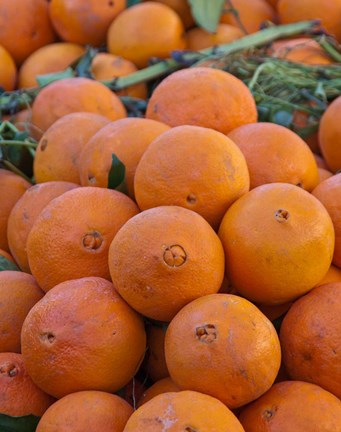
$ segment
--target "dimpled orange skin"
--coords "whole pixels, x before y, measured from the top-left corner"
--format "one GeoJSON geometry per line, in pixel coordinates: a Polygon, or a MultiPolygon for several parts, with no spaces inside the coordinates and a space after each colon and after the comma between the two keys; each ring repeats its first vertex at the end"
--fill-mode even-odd
{"type": "Polygon", "coordinates": [[[166,78],[157,86],[152,95],[147,106],[146,117],[166,123],[172,127],[182,125],[193,125],[211,128],[226,134],[236,127],[257,121],[257,112],[255,102],[251,93],[244,83],[229,73],[216,69],[200,67],[181,70],[173,73],[166,78]]]}
{"type": "Polygon", "coordinates": [[[274,183],[257,187],[241,198],[231,206],[224,217],[219,230],[219,236],[224,247],[226,260],[226,270],[229,280],[241,295],[254,302],[269,305],[282,304],[291,301],[312,289],[326,274],[330,266],[334,249],[335,237],[333,225],[331,219],[323,205],[311,194],[296,186],[283,183],[274,183]]]}
{"type": "Polygon", "coordinates": [[[120,295],[136,310],[147,317],[162,321],[170,321],[183,306],[200,296],[217,292],[221,285],[224,274],[224,255],[221,243],[217,235],[205,220],[195,212],[176,206],[164,206],[144,211],[126,223],[116,235],[110,246],[109,255],[109,263],[111,278],[120,295]]]}
{"type": "Polygon", "coordinates": [[[123,301],[109,281],[95,277],[68,280],[55,287],[30,311],[24,323],[22,331],[22,352],[29,375],[38,386],[55,397],[60,398],[70,393],[85,390],[96,390],[115,392],[124,386],[135,374],[144,356],[146,344],[146,337],[142,318],[123,301]]]}
{"type": "Polygon", "coordinates": [[[69,190],[73,189],[78,186],[72,183],[64,182],[48,182],[46,183],[38,184],[28,189],[18,201],[12,210],[8,222],[7,234],[10,249],[12,254],[22,271],[30,273],[30,269],[27,256],[26,247],[27,239],[30,231],[36,219],[45,206],[53,199],[61,195],[69,190]]]}
{"type": "Polygon", "coordinates": [[[169,376],[168,368],[167,367],[165,357],[164,343],[167,326],[163,324],[162,326],[152,324],[146,327],[147,337],[147,345],[148,349],[146,355],[144,363],[142,367],[146,375],[151,378],[154,382],[160,380],[169,376]]]}
{"type": "Polygon", "coordinates": [[[341,371],[340,367],[341,357],[341,323],[339,318],[341,313],[341,282],[334,283],[325,284],[314,289],[309,293],[295,302],[284,319],[280,331],[280,338],[285,366],[291,379],[306,381],[319,385],[341,399],[341,371]]]}
{"type": "Polygon", "coordinates": [[[30,55],[21,66],[18,78],[18,88],[27,88],[34,87],[38,85],[36,78],[37,76],[61,71],[67,68],[73,62],[84,54],[85,50],[81,45],[76,44],[59,42],[59,43],[50,44],[40,48],[30,55]]]}
{"type": "Polygon", "coordinates": [[[136,170],[134,185],[136,201],[141,210],[164,205],[174,205],[184,207],[201,215],[214,229],[218,229],[220,222],[230,205],[240,197],[249,191],[250,179],[247,165],[244,156],[234,142],[224,135],[216,131],[196,126],[180,126],[174,128],[155,139],[150,145],[142,157],[136,170]]]}
{"type": "Polygon", "coordinates": [[[279,18],[281,24],[287,24],[307,20],[320,20],[323,28],[328,32],[335,36],[340,42],[341,38],[341,29],[340,25],[341,15],[341,0],[301,0],[298,2],[295,0],[279,0],[277,7],[279,18]]]}
{"type": "Polygon", "coordinates": [[[1,318],[0,325],[0,352],[13,352],[20,353],[21,349],[20,340],[21,331],[23,323],[30,309],[44,296],[44,292],[40,289],[35,280],[31,275],[17,271],[0,271],[0,314],[1,318]]]}
{"type": "Polygon", "coordinates": [[[228,136],[240,149],[245,157],[250,175],[250,190],[263,184],[278,182],[289,183],[298,185],[309,192],[317,186],[318,182],[318,174],[317,165],[312,152],[308,146],[297,134],[285,127],[271,123],[255,123],[242,126],[231,131],[228,136]]]}
{"type": "Polygon", "coordinates": [[[280,366],[281,356],[280,345],[276,331],[271,322],[261,313],[257,307],[247,300],[231,294],[215,294],[196,299],[181,310],[170,323],[166,333],[165,346],[166,361],[172,380],[183,389],[198,391],[217,398],[230,408],[237,408],[256,399],[268,390],[274,382],[280,366]]]}
{"type": "Polygon", "coordinates": [[[304,432],[341,432],[341,402],[334,396],[320,387],[309,383],[298,381],[286,381],[275,384],[265,395],[242,410],[239,418],[246,432],[283,432],[287,431],[304,432]]]}
{"type": "Polygon", "coordinates": [[[10,171],[4,169],[0,169],[0,195],[1,199],[0,214],[0,248],[8,252],[9,252],[9,249],[7,237],[7,229],[8,219],[11,211],[15,204],[24,193],[31,185],[26,180],[10,171]]]}
{"type": "Polygon", "coordinates": [[[234,26],[226,24],[218,24],[217,28],[215,33],[210,33],[205,30],[201,28],[194,28],[190,30],[186,33],[187,49],[192,50],[199,50],[214,46],[228,43],[245,36],[242,30],[234,26]]]}
{"type": "Polygon", "coordinates": [[[52,23],[59,36],[66,41],[86,45],[98,46],[105,43],[105,39],[107,31],[111,23],[126,7],[126,0],[51,0],[49,6],[49,12],[52,23]]]}
{"type": "MultiPolygon", "coordinates": [[[[91,72],[96,80],[111,80],[118,77],[122,77],[138,71],[137,67],[132,62],[121,57],[106,53],[98,53],[94,58],[91,65],[91,72]]],[[[143,99],[147,99],[147,88],[146,83],[139,83],[115,92],[118,96],[129,96],[143,99]]]]}
{"type": "Polygon", "coordinates": [[[0,72],[0,87],[6,91],[10,91],[14,90],[16,83],[17,73],[17,69],[14,60],[6,49],[0,45],[0,61],[1,65],[0,72]]]}
{"type": "Polygon", "coordinates": [[[33,167],[35,179],[37,183],[56,181],[62,181],[73,182],[79,184],[80,180],[78,171],[79,165],[79,157],[82,150],[93,135],[106,125],[110,123],[109,119],[100,115],[88,112],[76,112],[64,116],[60,118],[50,126],[40,139],[36,152],[33,167]]]}
{"type": "Polygon", "coordinates": [[[327,210],[332,220],[335,232],[335,246],[333,260],[333,264],[341,268],[341,173],[333,176],[325,180],[316,187],[312,192],[312,193],[323,205],[327,210]]]}
{"type": "Polygon", "coordinates": [[[34,384],[27,372],[22,355],[17,353],[1,352],[0,355],[0,413],[8,416],[19,417],[29,415],[42,416],[49,406],[54,402],[53,398],[45,393],[34,384]]]}
{"type": "Polygon", "coordinates": [[[173,50],[182,50],[186,48],[186,44],[184,36],[184,26],[178,14],[172,9],[164,4],[152,2],[144,2],[146,3],[137,4],[125,10],[113,21],[108,30],[107,37],[108,52],[115,55],[121,56],[131,61],[139,68],[146,67],[150,58],[154,57],[161,58],[168,58],[173,50]]]}
{"type": "Polygon", "coordinates": [[[97,276],[110,279],[108,263],[108,252],[110,244],[117,232],[128,220],[140,211],[134,202],[124,194],[113,190],[91,187],[75,188],[65,193],[48,204],[35,221],[27,240],[27,253],[31,270],[43,290],[47,291],[59,283],[72,279],[89,276],[97,276]]]}
{"type": "Polygon", "coordinates": [[[170,377],[166,377],[156,382],[145,391],[142,395],[138,402],[137,407],[139,407],[158,395],[161,394],[169,392],[176,392],[181,391],[180,387],[176,385],[170,377]]]}
{"type": "Polygon", "coordinates": [[[108,175],[112,165],[112,154],[114,153],[121,161],[125,167],[125,181],[128,193],[131,198],[135,198],[134,187],[134,182],[135,172],[139,162],[143,154],[151,142],[161,134],[170,129],[167,125],[153,120],[137,118],[128,118],[112,122],[108,125],[100,130],[92,137],[84,148],[79,158],[79,173],[81,185],[86,186],[108,187],[108,175]]]}
{"type": "MultiPolygon", "coordinates": [[[[251,2],[248,0],[233,0],[232,4],[234,9],[238,11],[239,17],[247,33],[253,33],[261,30],[261,26],[263,22],[269,21],[274,22],[275,18],[275,12],[273,8],[264,0],[252,0],[251,2]]],[[[239,27],[238,21],[232,12],[229,11],[231,8],[228,1],[225,8],[228,12],[223,13],[221,17],[221,22],[239,27]]]]}
{"type": "Polygon", "coordinates": [[[67,78],[51,83],[40,91],[33,104],[32,111],[32,123],[39,129],[44,132],[56,121],[63,116],[75,112],[90,112],[102,115],[112,121],[126,117],[126,111],[122,103],[117,96],[101,83],[94,80],[78,77],[80,78],[67,78]]]}
{"type": "Polygon", "coordinates": [[[18,66],[33,52],[39,48],[54,41],[55,36],[48,14],[48,2],[45,0],[0,0],[0,43],[11,55],[18,66]]]}
{"type": "Polygon", "coordinates": [[[128,421],[126,426],[123,432],[135,432],[139,431],[150,432],[180,432],[184,431],[193,432],[197,431],[208,432],[244,432],[243,428],[238,420],[230,410],[218,400],[208,395],[192,391],[182,391],[180,392],[168,392],[157,396],[143,405],[134,412],[128,421]]]}
{"type": "Polygon", "coordinates": [[[321,118],[318,131],[320,148],[324,159],[327,165],[328,169],[334,173],[341,169],[341,156],[338,143],[341,141],[341,128],[339,120],[341,113],[341,97],[338,97],[328,106],[321,118]]]}
{"type": "Polygon", "coordinates": [[[118,396],[104,392],[96,391],[83,391],[68,395],[59,400],[49,408],[39,422],[36,432],[56,432],[57,430],[61,432],[83,432],[86,430],[94,432],[122,432],[129,418],[133,412],[133,408],[128,403],[118,396]]]}

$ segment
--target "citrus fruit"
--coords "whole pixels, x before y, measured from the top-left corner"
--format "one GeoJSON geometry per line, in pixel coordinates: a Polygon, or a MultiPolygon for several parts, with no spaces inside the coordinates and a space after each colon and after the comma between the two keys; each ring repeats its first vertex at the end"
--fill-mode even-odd
{"type": "Polygon", "coordinates": [[[17,76],[17,69],[15,63],[13,59],[7,50],[0,45],[0,61],[1,65],[0,74],[0,86],[3,90],[8,91],[14,90],[16,84],[17,76]]]}
{"type": "Polygon", "coordinates": [[[168,368],[166,364],[165,355],[164,343],[167,326],[166,324],[159,325],[155,325],[151,324],[146,327],[147,337],[147,347],[148,347],[145,358],[144,363],[142,366],[144,370],[146,375],[154,381],[154,382],[160,380],[169,376],[168,368]]]}
{"type": "Polygon", "coordinates": [[[201,28],[195,28],[191,29],[186,33],[187,49],[192,50],[200,50],[214,46],[228,43],[245,36],[242,30],[234,26],[227,24],[219,24],[216,29],[215,33],[211,33],[201,28]]]}
{"type": "Polygon", "coordinates": [[[138,402],[137,406],[139,407],[145,403],[152,399],[157,395],[169,392],[177,392],[181,390],[173,381],[170,377],[166,377],[156,382],[145,391],[142,395],[138,402]]]}
{"type": "Polygon", "coordinates": [[[338,143],[341,138],[341,126],[339,120],[341,112],[341,96],[333,101],[327,108],[321,118],[319,126],[319,140],[321,152],[328,168],[334,173],[341,169],[341,155],[338,143]]]}

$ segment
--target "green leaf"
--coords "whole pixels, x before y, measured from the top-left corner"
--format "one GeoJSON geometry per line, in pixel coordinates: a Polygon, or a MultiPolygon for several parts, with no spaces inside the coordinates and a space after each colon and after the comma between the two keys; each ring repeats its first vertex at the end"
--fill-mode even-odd
{"type": "Polygon", "coordinates": [[[112,163],[111,168],[108,175],[108,188],[111,189],[115,189],[122,184],[125,178],[125,167],[124,165],[117,156],[113,153],[112,156],[112,163]]]}
{"type": "Polygon", "coordinates": [[[18,131],[14,134],[13,139],[13,140],[18,141],[23,141],[27,139],[30,135],[28,131],[18,131]]]}
{"type": "Polygon", "coordinates": [[[91,67],[92,62],[99,50],[95,48],[91,47],[87,47],[86,53],[82,56],[74,67],[75,72],[78,77],[81,77],[92,78],[91,67]]]}
{"type": "MultiPolygon", "coordinates": [[[[127,0],[127,8],[131,7],[132,6],[141,2],[141,0],[127,0]]],[[[184,1],[186,0],[182,0],[184,1]]]]}
{"type": "Polygon", "coordinates": [[[39,86],[44,86],[58,80],[66,78],[70,78],[74,77],[74,73],[72,68],[70,67],[60,72],[59,72],[42,75],[38,75],[36,78],[37,82],[38,82],[39,86]]]}
{"type": "MultiPolygon", "coordinates": [[[[20,271],[16,264],[4,257],[5,256],[0,255],[0,271],[9,270],[20,271]]],[[[0,420],[0,424],[1,426],[1,422],[0,420]]],[[[0,429],[1,431],[1,427],[0,429]]]]}
{"type": "Polygon", "coordinates": [[[280,111],[275,112],[271,117],[270,121],[279,125],[281,125],[288,128],[292,123],[293,118],[293,114],[290,112],[284,110],[280,110],[280,111]]]}
{"type": "Polygon", "coordinates": [[[41,418],[31,415],[20,417],[11,417],[4,414],[0,414],[0,432],[35,432],[40,419],[41,418]]]}
{"type": "Polygon", "coordinates": [[[191,10],[193,17],[198,25],[209,32],[213,33],[215,32],[225,5],[225,0],[188,0],[191,7],[191,10]]]}

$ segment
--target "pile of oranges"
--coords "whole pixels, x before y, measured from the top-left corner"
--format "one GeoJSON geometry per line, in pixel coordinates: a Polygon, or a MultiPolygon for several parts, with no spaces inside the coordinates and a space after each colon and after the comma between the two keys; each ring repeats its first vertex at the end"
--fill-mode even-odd
{"type": "MultiPolygon", "coordinates": [[[[119,96],[128,95],[146,100],[148,87],[142,82],[117,95],[100,82],[144,68],[152,58],[168,58],[172,50],[189,48],[195,50],[230,41],[256,31],[265,20],[283,23],[320,18],[327,31],[341,40],[341,0],[235,0],[228,2],[215,35],[195,26],[189,4],[183,0],[144,1],[128,8],[125,1],[55,0],[0,0],[0,84],[6,91],[37,86],[36,76],[65,69],[84,53],[85,45],[107,46],[107,51],[95,55],[91,70],[94,78],[65,78],[45,86],[20,118],[38,142],[33,163],[35,185],[9,170],[0,168],[0,264],[9,263],[13,270],[0,271],[0,430],[4,421],[35,417],[36,432],[341,432],[341,122],[341,95],[324,112],[317,135],[307,142],[285,126],[258,122],[257,107],[251,91],[242,81],[227,72],[203,66],[178,70],[162,80],[148,97],[145,118],[129,118],[119,96]],[[124,165],[124,180],[115,191],[110,183],[113,155],[124,165]],[[240,14],[232,14],[231,4],[240,14]]],[[[309,64],[327,65],[333,61],[313,40],[301,39],[274,43],[273,55],[309,64]]]]}

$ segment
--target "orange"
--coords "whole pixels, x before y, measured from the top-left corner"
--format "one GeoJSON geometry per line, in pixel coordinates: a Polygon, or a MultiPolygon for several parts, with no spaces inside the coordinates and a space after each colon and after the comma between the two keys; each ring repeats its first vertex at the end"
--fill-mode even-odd
{"type": "Polygon", "coordinates": [[[242,126],[229,133],[228,137],[237,144],[245,157],[250,175],[250,188],[252,189],[263,184],[279,182],[284,183],[290,183],[299,186],[305,190],[310,191],[316,187],[318,183],[318,174],[317,165],[312,152],[306,143],[296,134],[287,128],[273,123],[255,123],[242,126]]]}
{"type": "Polygon", "coordinates": [[[1,249],[0,250],[0,257],[2,257],[6,259],[7,260],[12,261],[10,262],[15,263],[14,258],[7,252],[1,249]]]}
{"type": "Polygon", "coordinates": [[[219,236],[224,247],[226,260],[226,270],[228,277],[239,293],[254,302],[267,305],[283,304],[289,302],[311,290],[324,276],[328,270],[333,256],[335,236],[332,221],[323,205],[311,194],[296,186],[283,183],[273,183],[257,187],[242,197],[231,206],[224,217],[219,230],[219,236]]]}
{"type": "Polygon", "coordinates": [[[280,346],[276,330],[268,319],[261,313],[257,307],[247,300],[231,294],[214,294],[196,299],[181,310],[170,323],[166,333],[165,345],[166,361],[172,379],[182,389],[198,391],[217,398],[230,408],[237,408],[258,398],[270,388],[276,377],[280,366],[281,358],[280,346]]]}
{"type": "Polygon", "coordinates": [[[84,148],[79,158],[79,173],[80,181],[83,186],[94,186],[108,188],[108,175],[112,165],[112,154],[115,154],[125,166],[125,182],[129,196],[135,198],[134,187],[134,182],[135,172],[139,162],[143,154],[151,142],[161,134],[169,129],[169,126],[153,120],[137,118],[126,118],[111,123],[96,133],[88,142],[84,148]]]}
{"type": "Polygon", "coordinates": [[[152,95],[147,106],[146,117],[163,122],[173,127],[181,125],[193,125],[211,128],[226,134],[236,127],[257,121],[257,111],[255,102],[250,91],[242,81],[225,71],[202,67],[181,70],[173,73],[166,78],[157,86],[152,95]]]}
{"type": "Polygon", "coordinates": [[[116,235],[110,246],[109,255],[109,264],[111,277],[115,287],[123,298],[137,311],[150,318],[162,321],[170,321],[179,310],[188,303],[198,297],[217,292],[221,285],[224,273],[224,257],[222,245],[218,237],[211,227],[201,216],[194,212],[177,206],[164,206],[144,211],[127,222],[116,235]]]}
{"type": "MultiPolygon", "coordinates": [[[[98,53],[94,58],[91,65],[91,72],[96,80],[113,80],[114,78],[126,76],[137,71],[137,67],[132,62],[121,57],[106,53],[98,53]]],[[[117,95],[122,96],[127,96],[146,99],[147,95],[147,88],[145,83],[142,83],[133,85],[116,92],[117,95]]]]}
{"type": "Polygon", "coordinates": [[[321,152],[328,168],[334,173],[341,169],[341,153],[338,144],[341,138],[341,126],[339,120],[341,113],[341,96],[338,96],[328,107],[321,118],[319,128],[319,140],[321,152]]]}
{"type": "Polygon", "coordinates": [[[1,318],[0,327],[0,352],[15,352],[19,353],[21,349],[20,342],[21,329],[24,321],[31,308],[43,297],[44,293],[39,287],[34,279],[31,275],[17,271],[0,271],[0,314],[1,318]]]}
{"type": "Polygon", "coordinates": [[[38,184],[29,188],[17,202],[11,212],[8,222],[7,234],[10,249],[13,256],[21,269],[26,272],[30,273],[26,249],[27,239],[33,225],[38,216],[45,206],[53,199],[68,191],[78,186],[76,184],[64,182],[47,182],[49,183],[38,184]]]}
{"type": "Polygon", "coordinates": [[[315,154],[314,152],[314,157],[317,164],[318,168],[323,168],[327,170],[328,170],[328,167],[323,158],[323,157],[318,154],[315,154]]]}
{"type": "Polygon", "coordinates": [[[11,211],[15,204],[24,193],[31,185],[31,184],[21,177],[9,171],[0,168],[0,194],[1,198],[0,215],[0,248],[8,252],[9,252],[9,249],[7,237],[7,229],[8,219],[11,211]]]}
{"type": "Polygon", "coordinates": [[[284,319],[280,331],[280,337],[284,363],[291,379],[310,382],[319,385],[341,399],[341,371],[340,367],[341,357],[341,323],[339,318],[341,311],[341,283],[337,282],[323,285],[314,289],[309,293],[295,302],[284,319]]]}
{"type": "Polygon", "coordinates": [[[327,65],[333,63],[332,59],[322,47],[315,40],[305,37],[286,40],[279,40],[274,42],[268,51],[275,57],[284,59],[288,61],[304,63],[310,65],[327,65]]]}
{"type": "Polygon", "coordinates": [[[319,185],[321,183],[328,178],[329,178],[333,176],[333,173],[328,170],[322,168],[318,168],[319,181],[319,185]]]}
{"type": "Polygon", "coordinates": [[[90,276],[97,276],[109,279],[108,254],[110,243],[120,228],[132,217],[138,213],[138,208],[132,200],[123,194],[113,190],[90,187],[72,189],[51,201],[38,216],[30,232],[27,242],[27,252],[30,268],[42,289],[47,291],[59,283],[67,280],[90,276]]]}
{"type": "Polygon", "coordinates": [[[265,395],[242,410],[239,418],[246,432],[280,432],[284,431],[307,432],[339,432],[341,429],[341,403],[335,396],[315,385],[298,381],[286,381],[275,384],[265,395]]]}
{"type": "MultiPolygon", "coordinates": [[[[189,4],[187,1],[179,0],[151,0],[168,6],[174,10],[180,17],[186,29],[192,27],[194,24],[194,20],[191,13],[191,9],[189,4]]],[[[145,1],[149,1],[147,0],[142,0],[145,1]]]]}
{"type": "Polygon", "coordinates": [[[280,0],[266,0],[272,7],[276,9],[277,8],[278,2],[280,0]]]}
{"type": "MultiPolygon", "coordinates": [[[[268,4],[266,0],[232,0],[233,8],[237,11],[238,15],[243,27],[247,33],[253,33],[261,30],[261,27],[264,22],[269,21],[273,22],[275,19],[275,12],[273,8],[268,4]]],[[[221,18],[221,22],[239,27],[240,25],[233,12],[232,12],[228,2],[226,2],[225,8],[227,11],[223,13],[221,18]]]]}
{"type": "Polygon", "coordinates": [[[103,127],[110,123],[109,119],[101,115],[89,112],[75,112],[61,117],[50,126],[41,137],[37,148],[33,166],[35,179],[37,183],[53,181],[65,181],[69,182],[80,183],[78,170],[80,153],[92,136],[103,127]]]}
{"type": "Polygon", "coordinates": [[[218,400],[210,396],[196,392],[190,391],[182,391],[180,392],[168,392],[157,396],[143,405],[134,412],[128,421],[126,426],[123,432],[134,432],[138,431],[149,432],[178,432],[182,431],[187,432],[206,431],[215,432],[245,432],[235,415],[218,400]]]}
{"type": "Polygon", "coordinates": [[[156,382],[144,392],[138,402],[137,406],[139,407],[145,403],[152,399],[157,395],[169,392],[177,392],[181,390],[172,380],[170,377],[166,377],[156,382]]]}
{"type": "Polygon", "coordinates": [[[36,78],[37,76],[61,71],[67,68],[72,63],[83,55],[85,50],[81,45],[60,42],[58,43],[50,44],[40,48],[32,53],[25,61],[22,65],[19,72],[19,79],[18,88],[27,88],[34,87],[38,85],[36,78]]]}
{"type": "Polygon", "coordinates": [[[13,59],[7,50],[0,45],[0,62],[1,66],[0,73],[0,87],[6,91],[10,91],[14,90],[16,84],[17,76],[17,71],[15,63],[13,59]]]}
{"type": "Polygon", "coordinates": [[[312,192],[312,193],[323,205],[327,210],[332,220],[335,232],[335,247],[333,259],[333,264],[341,268],[341,173],[329,178],[325,180],[316,187],[312,192]]]}
{"type": "Polygon", "coordinates": [[[280,21],[283,24],[293,23],[299,21],[320,19],[322,25],[325,30],[335,36],[340,42],[341,38],[341,30],[340,26],[341,14],[341,0],[299,0],[301,1],[293,0],[279,0],[277,8],[280,21]]]}
{"type": "Polygon", "coordinates": [[[55,37],[51,23],[48,14],[48,4],[46,0],[0,0],[0,43],[11,55],[19,66],[28,56],[39,48],[54,41],[55,37]]]}
{"type": "Polygon", "coordinates": [[[28,372],[32,379],[41,389],[58,398],[81,390],[96,390],[115,392],[125,385],[135,374],[144,356],[146,344],[146,337],[142,319],[123,301],[109,281],[95,277],[90,277],[63,282],[47,293],[43,299],[32,308],[25,321],[22,330],[22,352],[28,372]]]}
{"type": "Polygon", "coordinates": [[[184,26],[178,14],[171,8],[163,4],[149,1],[132,6],[121,13],[111,24],[107,34],[107,39],[108,51],[112,54],[123,57],[131,61],[139,68],[146,67],[150,58],[154,57],[161,58],[166,58],[170,56],[171,51],[184,49],[186,47],[184,35],[184,26]]]}
{"type": "Polygon", "coordinates": [[[28,374],[21,354],[16,353],[2,352],[0,355],[0,413],[14,417],[19,417],[29,415],[42,416],[49,406],[54,402],[53,398],[45,393],[34,384],[28,374]]]}
{"type": "Polygon", "coordinates": [[[271,321],[273,321],[285,314],[290,308],[292,304],[292,302],[288,302],[280,305],[274,305],[268,306],[270,305],[265,305],[257,304],[257,306],[264,315],[271,321]]]}
{"type": "Polygon", "coordinates": [[[126,7],[126,0],[51,0],[49,6],[49,13],[53,26],[61,39],[70,42],[77,43],[83,45],[89,45],[98,46],[105,43],[105,39],[107,31],[111,23],[126,7]]]}
{"type": "Polygon", "coordinates": [[[160,380],[169,376],[168,368],[166,364],[165,355],[164,343],[167,326],[165,325],[150,325],[146,327],[147,335],[147,350],[145,360],[143,367],[147,377],[151,378],[151,380],[156,381],[160,380]]]}
{"type": "Polygon", "coordinates": [[[201,215],[214,229],[218,228],[222,218],[231,204],[249,190],[250,180],[247,165],[242,153],[232,141],[224,135],[217,131],[196,126],[180,126],[174,128],[155,139],[147,149],[142,157],[136,170],[134,185],[136,200],[141,210],[164,205],[174,205],[184,207],[201,215]]]}
{"type": "Polygon", "coordinates": [[[64,115],[76,112],[89,112],[107,117],[111,121],[126,117],[126,111],[122,103],[117,96],[101,83],[87,78],[66,78],[52,83],[42,89],[33,103],[32,112],[32,121],[35,126],[44,132],[57,120],[64,115]]]}
{"type": "Polygon", "coordinates": [[[329,283],[337,282],[341,282],[341,269],[335,266],[331,265],[327,273],[324,277],[316,286],[320,286],[329,283]]]}
{"type": "Polygon", "coordinates": [[[215,33],[210,33],[201,28],[194,28],[190,30],[186,33],[187,49],[192,50],[200,50],[214,46],[228,43],[245,36],[242,30],[234,26],[226,24],[219,24],[217,28],[215,33]]]}
{"type": "Polygon", "coordinates": [[[67,395],[59,400],[50,407],[45,413],[41,419],[36,430],[38,432],[75,432],[83,432],[87,430],[94,432],[122,432],[127,422],[133,411],[132,407],[125,401],[116,395],[98,391],[83,391],[67,395]]]}

